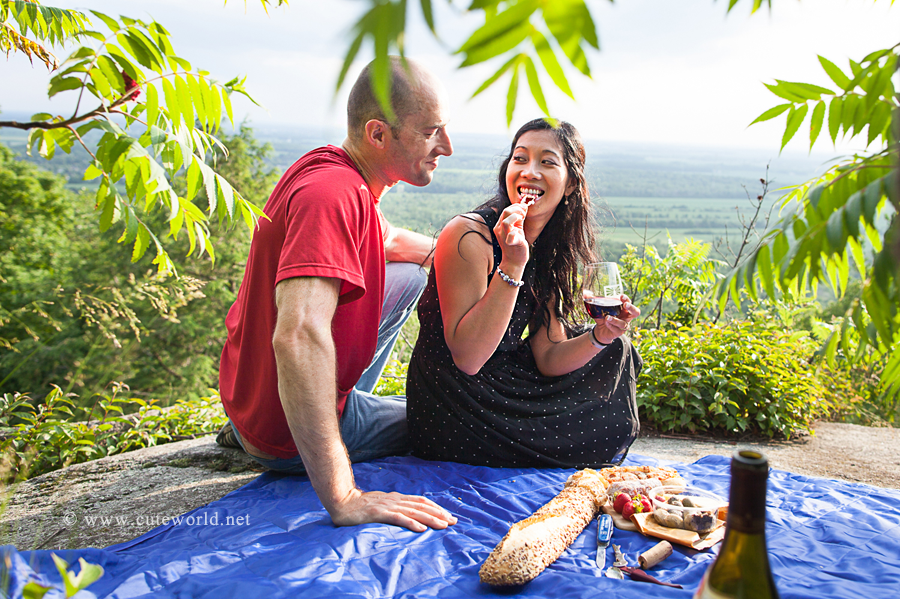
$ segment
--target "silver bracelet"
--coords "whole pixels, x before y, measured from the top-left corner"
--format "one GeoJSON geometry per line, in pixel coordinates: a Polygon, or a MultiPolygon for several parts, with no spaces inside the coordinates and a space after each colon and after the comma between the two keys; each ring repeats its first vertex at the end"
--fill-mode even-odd
{"type": "Polygon", "coordinates": [[[496,271],[500,278],[509,285],[515,287],[520,287],[524,285],[524,280],[517,280],[504,273],[498,266],[496,271]]]}
{"type": "Polygon", "coordinates": [[[606,348],[610,344],[604,344],[600,342],[597,339],[594,333],[596,327],[592,327],[588,334],[590,338],[591,343],[594,348],[602,350],[606,348]]]}

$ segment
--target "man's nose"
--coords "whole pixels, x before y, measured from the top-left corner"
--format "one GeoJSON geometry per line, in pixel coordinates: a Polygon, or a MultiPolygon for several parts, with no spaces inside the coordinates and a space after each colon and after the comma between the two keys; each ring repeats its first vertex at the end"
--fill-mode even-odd
{"type": "Polygon", "coordinates": [[[452,155],[453,151],[452,143],[446,128],[446,126],[440,130],[439,137],[439,142],[436,150],[441,155],[448,156],[452,155]]]}

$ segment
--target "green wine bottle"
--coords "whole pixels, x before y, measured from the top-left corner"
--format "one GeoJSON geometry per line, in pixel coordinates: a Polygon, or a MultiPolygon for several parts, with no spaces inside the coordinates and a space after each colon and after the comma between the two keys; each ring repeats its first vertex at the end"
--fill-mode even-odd
{"type": "Polygon", "coordinates": [[[779,597],[770,568],[766,547],[765,529],[766,513],[766,494],[768,471],[768,460],[764,453],[750,450],[738,450],[733,454],[731,466],[731,483],[725,537],[720,551],[712,566],[708,569],[695,595],[694,599],[775,599],[779,597]]]}

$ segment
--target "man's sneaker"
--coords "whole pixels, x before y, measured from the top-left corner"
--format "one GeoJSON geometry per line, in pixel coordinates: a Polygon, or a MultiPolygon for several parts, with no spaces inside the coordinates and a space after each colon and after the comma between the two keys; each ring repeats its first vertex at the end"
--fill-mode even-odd
{"type": "Polygon", "coordinates": [[[227,421],[220,430],[216,438],[216,443],[223,447],[241,449],[243,449],[238,441],[230,421],[227,421]]]}

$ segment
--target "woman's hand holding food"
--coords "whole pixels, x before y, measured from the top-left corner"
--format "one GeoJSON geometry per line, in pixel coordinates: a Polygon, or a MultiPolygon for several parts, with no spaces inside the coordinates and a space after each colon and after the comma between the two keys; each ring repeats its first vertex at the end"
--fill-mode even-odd
{"type": "Polygon", "coordinates": [[[617,316],[606,316],[596,319],[596,327],[593,333],[598,342],[605,345],[611,344],[616,338],[622,335],[627,331],[630,321],[639,316],[641,312],[639,308],[630,303],[630,299],[625,295],[621,295],[622,307],[617,316]]]}
{"type": "Polygon", "coordinates": [[[528,208],[523,203],[516,203],[509,206],[502,212],[493,230],[502,250],[502,262],[500,266],[506,274],[515,278],[519,279],[529,258],[529,245],[525,235],[523,227],[528,208]],[[515,272],[506,272],[507,267],[515,272]]]}

